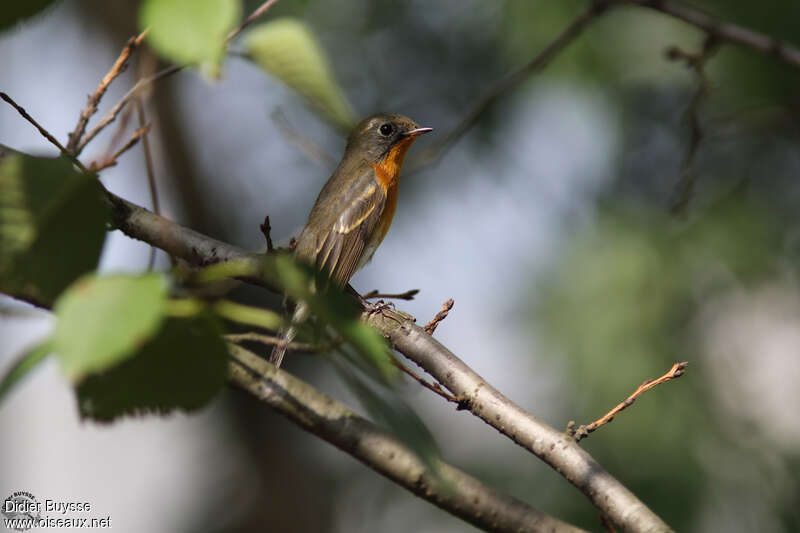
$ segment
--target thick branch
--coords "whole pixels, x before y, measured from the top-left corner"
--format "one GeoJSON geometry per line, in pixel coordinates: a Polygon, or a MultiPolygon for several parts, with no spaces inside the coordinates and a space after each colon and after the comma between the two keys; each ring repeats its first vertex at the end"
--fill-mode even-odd
{"type": "MultiPolygon", "coordinates": [[[[567,479],[589,498],[595,506],[624,531],[671,531],[669,527],[642,502],[604,469],[569,436],[547,425],[522,409],[489,384],[448,349],[401,313],[391,310],[368,315],[367,321],[388,338],[398,351],[418,364],[461,399],[463,406],[521,446],[535,454],[567,479]]],[[[227,260],[250,260],[257,262],[261,256],[213,239],[163,218],[109,193],[114,209],[114,222],[119,229],[133,237],[145,241],[193,264],[206,265],[227,260]]],[[[278,290],[275,282],[266,279],[253,281],[272,290],[278,290]]]]}
{"type": "Polygon", "coordinates": [[[464,407],[522,447],[532,452],[557,471],[588,497],[592,503],[624,531],[671,531],[668,526],[631,492],[612,476],[570,437],[544,423],[515,404],[491,385],[421,327],[388,310],[384,316],[377,314],[368,315],[367,321],[388,337],[397,350],[418,364],[457,396],[464,407]]]}
{"type": "Polygon", "coordinates": [[[446,463],[439,463],[438,474],[432,472],[411,450],[392,435],[352,412],[345,406],[288,373],[280,370],[251,353],[236,347],[233,352],[234,360],[230,366],[230,382],[252,394],[302,428],[320,437],[416,495],[482,529],[503,532],[533,531],[574,532],[582,530],[547,515],[522,502],[488,487],[476,479],[446,463]]]}

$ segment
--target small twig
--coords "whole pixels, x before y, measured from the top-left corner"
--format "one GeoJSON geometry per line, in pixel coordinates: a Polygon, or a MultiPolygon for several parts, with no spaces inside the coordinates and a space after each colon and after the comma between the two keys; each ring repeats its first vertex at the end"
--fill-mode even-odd
{"type": "Polygon", "coordinates": [[[531,76],[541,71],[568,46],[578,38],[590,23],[605,12],[608,2],[601,0],[593,0],[589,6],[572,20],[570,24],[552,41],[527,64],[496,82],[483,97],[479,99],[450,132],[445,135],[439,142],[422,152],[409,170],[409,173],[434,163],[476,123],[483,113],[504,95],[518,87],[531,76]]]}
{"type": "MultiPolygon", "coordinates": [[[[284,341],[280,337],[261,334],[253,332],[245,332],[247,333],[228,334],[224,335],[226,340],[237,343],[242,342],[255,342],[270,346],[276,345],[284,341]]],[[[305,343],[293,341],[287,345],[287,349],[291,351],[297,351],[313,353],[329,351],[334,347],[344,342],[340,339],[324,344],[317,344],[305,343]]]]}
{"type": "Polygon", "coordinates": [[[225,41],[227,43],[231,41],[253,22],[269,10],[278,0],[267,0],[256,9],[238,26],[231,31],[226,37],[225,41]]]}
{"type": "Polygon", "coordinates": [[[427,324],[423,328],[429,335],[433,335],[440,322],[444,320],[448,315],[454,304],[454,300],[452,298],[443,303],[441,311],[437,313],[433,319],[427,324]]]}
{"type": "Polygon", "coordinates": [[[579,441],[586,437],[590,433],[612,421],[617,414],[628,407],[633,404],[638,397],[645,392],[661,384],[682,376],[689,362],[679,362],[672,365],[670,370],[660,377],[654,380],[647,380],[641,385],[629,396],[624,401],[620,403],[599,419],[587,425],[582,425],[575,428],[572,420],[567,428],[567,433],[579,441]]]}
{"type": "Polygon", "coordinates": [[[407,300],[409,301],[414,299],[414,297],[421,291],[418,289],[414,289],[406,291],[402,293],[397,293],[393,294],[389,293],[380,293],[377,289],[369,292],[363,295],[362,297],[364,300],[373,299],[390,299],[407,300]]]}
{"type": "Polygon", "coordinates": [[[76,156],[80,155],[79,143],[84,133],[89,120],[96,112],[99,103],[109,86],[116,78],[126,70],[128,61],[132,53],[142,42],[148,32],[146,28],[139,36],[130,38],[117,59],[108,72],[99,83],[94,93],[89,97],[85,108],[81,111],[78,122],[73,132],[67,135],[69,138],[66,149],[72,154],[76,156]]]}
{"type": "MultiPolygon", "coordinates": [[[[149,140],[146,135],[143,139],[143,151],[148,182],[153,210],[156,214],[161,215],[160,205],[156,181],[153,161],[150,148],[149,140]]],[[[135,101],[138,120],[140,127],[143,127],[146,121],[144,106],[142,99],[137,97],[135,101]]],[[[151,246],[150,255],[148,261],[148,271],[152,270],[155,264],[156,252],[156,247],[151,246]]],[[[172,262],[174,266],[174,258],[172,262]]]]}
{"type": "Polygon", "coordinates": [[[123,114],[113,135],[102,157],[97,159],[100,161],[105,161],[110,160],[115,152],[115,148],[120,144],[126,131],[132,115],[132,111],[130,108],[126,108],[126,110],[123,114]]]}
{"type": "Polygon", "coordinates": [[[338,161],[311,138],[302,134],[295,129],[280,109],[276,109],[272,114],[273,119],[281,131],[286,137],[297,145],[305,154],[310,159],[326,170],[330,170],[336,167],[338,161]]]}
{"type": "Polygon", "coordinates": [[[122,110],[138,93],[142,89],[158,80],[165,78],[184,69],[186,66],[177,66],[173,65],[162,70],[146,78],[140,79],[113,107],[98,123],[98,124],[87,133],[80,142],[78,146],[78,153],[80,153],[87,144],[108,125],[114,121],[122,110]]]}
{"type": "Polygon", "coordinates": [[[63,155],[69,159],[84,173],[90,173],[87,169],[77,158],[67,151],[65,147],[61,145],[59,141],[26,112],[25,109],[18,105],[10,96],[3,92],[0,92],[0,97],[18,111],[22,117],[32,124],[49,142],[58,148],[62,155],[63,155]]]}
{"type": "Polygon", "coordinates": [[[447,392],[437,383],[431,383],[416,374],[393,357],[391,357],[391,360],[394,365],[403,372],[411,377],[420,384],[448,401],[459,404],[461,402],[458,398],[447,392]]]}
{"type": "Polygon", "coordinates": [[[270,220],[269,216],[265,216],[264,223],[259,226],[262,232],[266,239],[267,253],[271,253],[274,252],[274,245],[271,236],[271,229],[270,220]]]}
{"type": "Polygon", "coordinates": [[[150,129],[150,124],[145,124],[144,126],[136,130],[126,144],[122,147],[108,159],[99,164],[92,162],[89,167],[91,171],[98,172],[117,164],[117,159],[124,153],[137,144],[139,140],[146,136],[150,129]]]}
{"type": "Polygon", "coordinates": [[[683,162],[674,200],[670,210],[676,215],[684,212],[690,201],[693,193],[696,175],[694,169],[694,164],[699,147],[704,135],[704,131],[700,122],[699,111],[701,103],[707,96],[711,88],[711,82],[704,70],[707,62],[714,54],[718,48],[719,42],[713,35],[709,34],[704,42],[702,49],[699,53],[690,53],[682,50],[676,46],[670,47],[666,53],[668,59],[674,61],[685,61],[687,66],[693,70],[698,80],[698,84],[686,112],[690,128],[690,140],[686,155],[683,162]]]}

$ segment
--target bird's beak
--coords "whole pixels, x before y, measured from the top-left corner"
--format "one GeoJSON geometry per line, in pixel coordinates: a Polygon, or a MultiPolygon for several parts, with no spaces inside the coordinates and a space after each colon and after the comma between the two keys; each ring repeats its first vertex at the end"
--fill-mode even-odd
{"type": "Polygon", "coordinates": [[[433,128],[427,127],[419,127],[421,128],[416,128],[408,131],[403,134],[405,136],[414,137],[433,131],[433,128]]]}

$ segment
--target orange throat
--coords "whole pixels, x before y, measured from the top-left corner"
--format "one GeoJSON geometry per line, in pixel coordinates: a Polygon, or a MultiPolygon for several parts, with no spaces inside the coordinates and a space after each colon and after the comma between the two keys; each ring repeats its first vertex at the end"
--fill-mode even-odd
{"type": "Polygon", "coordinates": [[[387,195],[386,202],[377,227],[368,245],[369,250],[366,255],[371,256],[375,249],[382,241],[389,229],[396,209],[399,175],[405,156],[410,146],[414,142],[414,137],[408,137],[401,140],[394,145],[383,159],[373,166],[377,180],[384,189],[387,195]]]}
{"type": "Polygon", "coordinates": [[[372,165],[375,170],[379,183],[388,191],[397,186],[398,178],[406,153],[415,139],[414,137],[405,137],[392,146],[386,156],[376,164],[372,165]]]}

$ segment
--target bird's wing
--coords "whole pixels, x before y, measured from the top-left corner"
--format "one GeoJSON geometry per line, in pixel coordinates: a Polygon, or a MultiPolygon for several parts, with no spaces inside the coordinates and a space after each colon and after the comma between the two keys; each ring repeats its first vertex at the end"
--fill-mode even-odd
{"type": "Polygon", "coordinates": [[[356,176],[350,176],[349,183],[340,188],[335,186],[336,194],[326,194],[326,187],[315,204],[310,221],[314,218],[314,212],[318,213],[316,227],[326,229],[313,235],[305,235],[307,227],[298,244],[298,252],[302,252],[303,258],[325,273],[339,286],[345,285],[354,273],[367,243],[378,225],[386,200],[386,193],[375,177],[373,168],[367,166],[356,176]]]}

